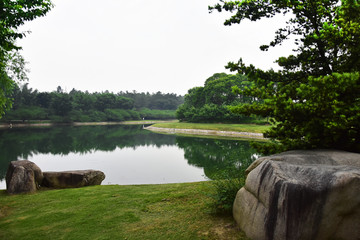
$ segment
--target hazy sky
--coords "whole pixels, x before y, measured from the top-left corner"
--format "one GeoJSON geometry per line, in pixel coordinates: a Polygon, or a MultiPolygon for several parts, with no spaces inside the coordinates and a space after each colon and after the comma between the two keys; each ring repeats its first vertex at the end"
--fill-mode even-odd
{"type": "Polygon", "coordinates": [[[40,91],[53,91],[59,85],[68,91],[72,89],[94,92],[108,90],[116,93],[120,91],[155,92],[186,94],[189,89],[196,86],[202,86],[207,78],[218,72],[226,72],[224,66],[230,61],[237,61],[241,56],[244,61],[265,69],[276,68],[274,62],[279,56],[288,55],[291,48],[288,46],[272,49],[268,52],[261,52],[258,47],[272,40],[276,29],[283,22],[281,18],[269,19],[257,23],[247,22],[229,27],[222,25],[229,13],[208,12],[208,6],[218,2],[213,0],[59,0],[53,0],[55,6],[46,16],[27,23],[21,29],[33,32],[17,43],[24,48],[22,54],[29,63],[29,86],[40,91]]]}

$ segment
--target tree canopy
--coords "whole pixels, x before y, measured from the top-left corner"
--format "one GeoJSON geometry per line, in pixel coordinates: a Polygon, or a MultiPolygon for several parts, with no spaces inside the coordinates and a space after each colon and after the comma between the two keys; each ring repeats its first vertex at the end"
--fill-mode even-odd
{"type": "MultiPolygon", "coordinates": [[[[266,45],[260,46],[261,50],[266,51],[271,47],[281,45],[284,41],[292,39],[296,46],[291,55],[277,59],[277,63],[282,69],[278,71],[259,69],[252,65],[246,65],[241,59],[236,63],[228,63],[227,68],[246,75],[255,85],[247,89],[236,91],[239,93],[263,99],[262,103],[241,105],[232,108],[233,112],[248,114],[255,114],[272,117],[273,127],[266,134],[266,136],[281,143],[276,145],[278,151],[291,149],[332,148],[360,152],[360,18],[360,0],[295,0],[257,0],[225,1],[221,0],[217,5],[209,7],[210,11],[229,11],[234,13],[229,19],[225,21],[225,25],[239,24],[245,19],[256,21],[265,18],[270,18],[278,14],[284,14],[290,17],[285,26],[277,30],[273,41],[266,45]]],[[[272,146],[268,149],[276,149],[272,146]]]]}
{"type": "Polygon", "coordinates": [[[233,113],[230,111],[229,106],[246,103],[251,103],[255,102],[254,98],[249,97],[239,94],[235,94],[232,90],[233,86],[242,89],[251,85],[245,76],[238,74],[234,75],[230,75],[223,73],[216,73],[205,81],[204,87],[195,87],[189,90],[188,91],[184,98],[184,104],[180,105],[177,111],[177,117],[180,121],[195,122],[238,122],[250,119],[241,114],[233,113]]]}
{"type": "Polygon", "coordinates": [[[20,87],[16,85],[11,96],[14,99],[12,109],[8,110],[0,121],[51,120],[57,122],[85,122],[138,120],[143,118],[148,119],[175,119],[175,110],[183,101],[183,97],[176,94],[162,93],[159,91],[155,93],[137,93],[137,91],[113,93],[108,91],[91,93],[73,89],[68,93],[63,90],[59,85],[55,91],[49,92],[40,92],[28,87],[28,82],[20,87]]]}
{"type": "Polygon", "coordinates": [[[26,71],[24,67],[25,61],[18,51],[22,48],[16,45],[16,40],[25,37],[27,33],[18,31],[18,28],[26,22],[45,15],[52,7],[52,4],[50,0],[2,0],[0,3],[0,119],[6,110],[10,109],[12,104],[12,100],[9,96],[14,88],[16,80],[21,80],[26,79],[26,71]]]}

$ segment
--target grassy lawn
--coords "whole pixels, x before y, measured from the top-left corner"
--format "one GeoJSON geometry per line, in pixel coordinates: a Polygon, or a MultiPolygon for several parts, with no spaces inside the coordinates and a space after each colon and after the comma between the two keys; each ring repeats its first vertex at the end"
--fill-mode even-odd
{"type": "Polygon", "coordinates": [[[128,121],[124,121],[120,123],[125,124],[152,124],[161,123],[170,122],[168,123],[173,122],[178,122],[178,120],[130,120],[128,121]]]}
{"type": "Polygon", "coordinates": [[[4,191],[0,191],[0,239],[116,239],[194,239],[238,239],[243,240],[247,239],[244,235],[236,226],[231,216],[213,215],[211,206],[212,200],[208,195],[212,190],[210,182],[201,182],[199,183],[189,183],[156,185],[120,186],[116,185],[87,187],[75,189],[40,191],[35,194],[16,195],[10,196],[4,191]]]}
{"type": "Polygon", "coordinates": [[[167,128],[188,129],[200,129],[209,130],[228,131],[243,132],[262,133],[270,128],[270,125],[266,125],[246,124],[229,124],[213,123],[215,124],[209,123],[192,123],[174,122],[170,122],[168,123],[157,123],[153,125],[154,127],[167,128]]]}

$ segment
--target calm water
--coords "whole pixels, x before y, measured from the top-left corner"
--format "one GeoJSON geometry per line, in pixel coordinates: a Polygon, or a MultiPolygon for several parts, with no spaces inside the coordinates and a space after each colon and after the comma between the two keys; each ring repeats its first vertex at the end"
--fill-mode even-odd
{"type": "Polygon", "coordinates": [[[94,169],[103,171],[106,177],[102,184],[146,184],[169,183],[202,181],[210,179],[220,178],[226,175],[238,175],[255,159],[256,153],[249,145],[248,141],[210,139],[159,134],[144,130],[142,125],[117,125],[115,126],[64,126],[40,128],[17,128],[0,130],[0,189],[5,189],[6,185],[4,180],[7,168],[10,161],[25,159],[35,162],[43,171],[58,171],[88,169],[94,169]]]}

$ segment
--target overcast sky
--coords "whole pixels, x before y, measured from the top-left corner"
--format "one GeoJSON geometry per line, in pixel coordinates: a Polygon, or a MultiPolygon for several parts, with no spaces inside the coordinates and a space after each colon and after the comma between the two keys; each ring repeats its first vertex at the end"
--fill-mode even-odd
{"type": "Polygon", "coordinates": [[[73,88],[84,91],[97,92],[108,90],[114,92],[125,91],[174,93],[184,95],[191,88],[203,85],[207,78],[218,72],[228,72],[224,67],[229,61],[237,61],[241,56],[245,61],[263,69],[276,68],[275,60],[280,56],[289,55],[291,47],[287,46],[278,47],[267,52],[260,51],[258,46],[271,42],[275,31],[282,22],[282,18],[267,19],[257,23],[247,22],[229,27],[222,25],[228,14],[215,12],[209,14],[208,6],[218,2],[214,0],[60,0],[53,0],[55,6],[46,16],[25,24],[21,29],[33,32],[17,43],[23,47],[22,54],[29,63],[26,68],[30,69],[29,78],[29,86],[40,91],[54,91],[58,85],[69,91],[73,88]]]}

